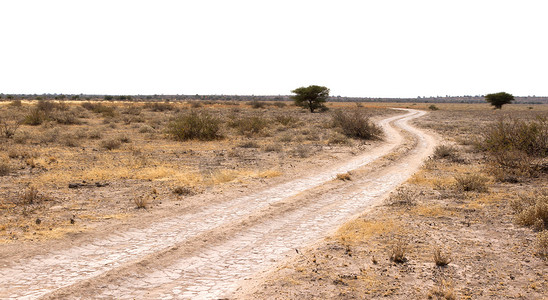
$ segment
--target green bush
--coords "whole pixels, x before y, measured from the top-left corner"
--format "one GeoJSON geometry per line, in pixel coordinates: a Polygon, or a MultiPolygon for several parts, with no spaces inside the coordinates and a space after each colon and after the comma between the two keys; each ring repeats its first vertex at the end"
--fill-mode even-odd
{"type": "Polygon", "coordinates": [[[359,111],[355,111],[352,113],[345,113],[341,111],[337,111],[332,115],[332,119],[334,126],[339,127],[344,135],[355,138],[367,140],[376,139],[380,139],[383,133],[381,128],[374,124],[365,116],[359,111]]]}
{"type": "Polygon", "coordinates": [[[206,141],[221,138],[220,131],[221,120],[205,112],[191,112],[186,114],[180,115],[173,119],[167,126],[167,134],[176,140],[182,141],[195,139],[200,140],[204,140],[206,141]]]}

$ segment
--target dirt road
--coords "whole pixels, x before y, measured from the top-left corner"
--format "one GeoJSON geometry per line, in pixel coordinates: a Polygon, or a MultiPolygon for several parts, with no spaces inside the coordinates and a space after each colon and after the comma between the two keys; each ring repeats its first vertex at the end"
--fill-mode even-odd
{"type": "Polygon", "coordinates": [[[113,298],[122,299],[145,298],[163,299],[194,298],[213,299],[230,296],[242,280],[256,272],[271,266],[289,255],[295,255],[295,250],[322,237],[349,218],[371,206],[409,177],[431,153],[435,143],[432,137],[408,124],[410,120],[420,117],[424,112],[408,109],[405,114],[385,119],[380,123],[386,132],[386,143],[349,161],[327,168],[321,173],[294,179],[267,189],[232,198],[204,208],[199,212],[158,220],[146,227],[110,233],[84,244],[17,261],[3,262],[0,266],[0,298],[28,299],[41,298],[113,298]],[[339,174],[354,170],[351,181],[332,180],[339,174]],[[385,159],[395,153],[405,153],[392,161],[385,159]],[[383,159],[389,163],[378,163],[383,159]]]}

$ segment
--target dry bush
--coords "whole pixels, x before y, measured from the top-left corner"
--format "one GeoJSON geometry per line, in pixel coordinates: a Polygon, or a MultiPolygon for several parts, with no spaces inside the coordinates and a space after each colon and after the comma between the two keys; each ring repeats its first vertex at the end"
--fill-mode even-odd
{"type": "Polygon", "coordinates": [[[9,163],[9,161],[5,160],[0,160],[0,176],[4,176],[9,175],[11,171],[11,167],[9,163]]]}
{"type": "Polygon", "coordinates": [[[429,291],[428,295],[428,299],[443,300],[454,300],[457,298],[455,294],[453,285],[452,283],[445,280],[442,280],[437,284],[429,291]]]}
{"type": "Polygon", "coordinates": [[[176,108],[172,105],[168,103],[162,102],[147,102],[149,103],[145,103],[144,108],[156,112],[172,111],[176,108]]]}
{"type": "Polygon", "coordinates": [[[368,140],[373,139],[380,139],[383,133],[381,128],[371,122],[368,117],[364,116],[360,111],[357,110],[352,113],[345,113],[341,111],[337,111],[332,115],[332,119],[334,126],[339,127],[344,135],[355,138],[368,140]]]}
{"type": "Polygon", "coordinates": [[[452,261],[451,256],[448,252],[444,253],[440,250],[442,249],[438,247],[436,247],[433,252],[433,258],[436,265],[441,267],[446,266],[452,261]]]}
{"type": "Polygon", "coordinates": [[[38,109],[34,108],[25,117],[23,121],[23,124],[34,126],[40,125],[45,121],[48,119],[46,113],[38,109]]]}
{"type": "Polygon", "coordinates": [[[283,151],[283,147],[279,144],[271,144],[267,145],[262,149],[266,152],[279,152],[283,151]]]}
{"type": "Polygon", "coordinates": [[[15,117],[1,117],[0,120],[0,137],[8,138],[12,138],[16,133],[21,124],[15,117]]]}
{"type": "Polygon", "coordinates": [[[255,141],[250,140],[252,141],[247,141],[238,145],[238,147],[245,148],[260,148],[260,145],[255,141]]]}
{"type": "Polygon", "coordinates": [[[274,101],[276,102],[272,102],[271,105],[275,107],[282,108],[287,106],[288,105],[284,102],[274,101]]]}
{"type": "Polygon", "coordinates": [[[548,230],[543,230],[537,234],[537,253],[543,258],[548,258],[548,230]]]}
{"type": "Polygon", "coordinates": [[[403,263],[407,261],[406,255],[407,247],[406,243],[400,240],[398,240],[392,246],[389,250],[389,257],[390,261],[392,261],[396,263],[403,263]]]}
{"type": "Polygon", "coordinates": [[[22,101],[18,99],[14,100],[12,100],[9,105],[13,107],[21,107],[22,105],[22,101]]]}
{"type": "Polygon", "coordinates": [[[167,126],[167,134],[176,140],[182,141],[195,139],[209,141],[221,138],[220,129],[221,121],[220,119],[205,112],[191,112],[186,114],[180,115],[173,119],[167,126]]]}
{"type": "Polygon", "coordinates": [[[152,127],[152,126],[144,124],[145,125],[143,125],[139,128],[139,132],[142,133],[153,133],[157,131],[152,127]]]}
{"type": "Polygon", "coordinates": [[[135,204],[137,209],[146,209],[148,204],[148,196],[142,195],[140,196],[135,196],[133,199],[134,204],[135,204]]]}
{"type": "Polygon", "coordinates": [[[456,157],[457,150],[455,146],[449,145],[438,145],[434,150],[434,158],[452,158],[456,157]]]}
{"type": "Polygon", "coordinates": [[[278,115],[274,117],[274,119],[275,121],[285,126],[296,124],[298,121],[295,117],[288,115],[278,115]]]}
{"type": "Polygon", "coordinates": [[[298,145],[290,151],[290,154],[295,157],[303,158],[307,158],[308,157],[312,154],[312,150],[310,146],[306,145],[298,145]]]}
{"type": "Polygon", "coordinates": [[[101,103],[84,102],[81,106],[95,113],[104,115],[102,116],[105,117],[115,117],[117,112],[116,113],[116,108],[113,106],[108,106],[101,103]]]}
{"type": "Polygon", "coordinates": [[[68,111],[55,111],[51,113],[50,113],[48,117],[50,119],[55,121],[60,124],[69,125],[75,125],[83,123],[77,118],[77,117],[75,113],[68,111]]]}
{"type": "Polygon", "coordinates": [[[191,188],[182,186],[180,186],[175,188],[171,191],[175,194],[183,196],[191,196],[195,194],[195,193],[191,188]]]}
{"type": "Polygon", "coordinates": [[[516,215],[516,222],[521,225],[526,226],[530,226],[537,230],[543,230],[548,229],[548,190],[538,190],[526,195],[519,195],[518,200],[512,200],[510,204],[516,215]]]}
{"type": "Polygon", "coordinates": [[[112,150],[120,148],[121,144],[121,141],[118,139],[110,139],[102,141],[101,140],[100,146],[105,149],[110,150],[112,150]]]}
{"type": "Polygon", "coordinates": [[[455,182],[454,189],[459,192],[487,192],[488,190],[486,184],[488,180],[487,178],[478,174],[459,174],[454,176],[455,182]]]}
{"type": "Polygon", "coordinates": [[[435,105],[433,104],[428,107],[428,108],[433,111],[436,111],[440,109],[435,105]]]}
{"type": "Polygon", "coordinates": [[[333,133],[329,136],[328,140],[328,144],[331,145],[348,145],[352,144],[351,140],[346,136],[342,134],[338,133],[333,133]]]}
{"type": "Polygon", "coordinates": [[[260,133],[268,124],[268,121],[262,117],[258,116],[252,116],[250,117],[244,117],[232,120],[228,124],[231,128],[236,128],[240,134],[252,135],[260,133]]]}
{"type": "Polygon", "coordinates": [[[492,166],[492,170],[493,174],[497,180],[506,181],[517,181],[517,178],[523,176],[534,176],[545,169],[545,160],[548,155],[548,122],[546,118],[538,118],[535,120],[528,122],[516,119],[512,119],[508,121],[501,119],[496,123],[492,124],[483,134],[476,147],[488,154],[488,158],[492,166]]]}
{"type": "Polygon", "coordinates": [[[483,139],[478,146],[481,149],[491,153],[495,153],[505,151],[518,151],[526,153],[531,156],[538,157],[546,157],[548,154],[548,119],[539,117],[535,120],[528,122],[516,119],[512,119],[508,121],[502,119],[488,128],[483,135],[483,139]]]}
{"type": "Polygon", "coordinates": [[[348,171],[347,173],[343,173],[339,174],[336,175],[336,179],[344,181],[348,181],[352,180],[351,175],[348,171]]]}
{"type": "Polygon", "coordinates": [[[35,187],[31,186],[22,194],[18,202],[18,204],[28,205],[40,203],[49,199],[48,197],[40,193],[39,192],[35,187]]]}
{"type": "Polygon", "coordinates": [[[251,101],[247,103],[253,108],[256,109],[265,108],[267,104],[264,102],[259,101],[255,100],[251,101]]]}
{"type": "Polygon", "coordinates": [[[416,205],[416,203],[418,196],[419,196],[417,192],[409,188],[404,187],[400,187],[396,189],[396,191],[391,194],[389,199],[388,200],[389,205],[402,206],[411,206],[416,205]]]}

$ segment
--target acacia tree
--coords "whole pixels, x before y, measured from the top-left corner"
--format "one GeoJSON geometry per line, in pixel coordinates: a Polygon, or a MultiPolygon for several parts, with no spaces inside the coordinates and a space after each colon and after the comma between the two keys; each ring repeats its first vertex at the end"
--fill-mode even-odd
{"type": "Polygon", "coordinates": [[[484,99],[496,108],[494,109],[501,109],[502,105],[511,103],[514,99],[514,96],[508,93],[504,92],[501,92],[497,93],[487,94],[484,99]]]}
{"type": "Polygon", "coordinates": [[[326,108],[324,104],[328,100],[330,90],[327,87],[314,85],[311,85],[307,87],[301,87],[296,89],[291,92],[297,95],[291,96],[297,106],[309,109],[313,113],[317,109],[321,109],[326,108]]]}

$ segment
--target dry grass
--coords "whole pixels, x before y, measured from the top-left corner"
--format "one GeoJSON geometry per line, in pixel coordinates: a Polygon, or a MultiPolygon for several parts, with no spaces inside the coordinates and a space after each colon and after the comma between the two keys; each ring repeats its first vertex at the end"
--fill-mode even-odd
{"type": "Polygon", "coordinates": [[[457,299],[454,289],[453,285],[454,284],[449,281],[443,280],[439,281],[436,285],[432,287],[428,294],[428,299],[443,300],[453,300],[457,299]]]}
{"type": "Polygon", "coordinates": [[[521,225],[530,226],[539,231],[548,229],[548,190],[544,189],[531,192],[532,193],[519,195],[519,198],[511,201],[511,205],[516,215],[516,222],[521,225]]]}
{"type": "Polygon", "coordinates": [[[452,261],[450,253],[446,252],[442,252],[441,248],[437,247],[436,247],[433,252],[433,259],[437,267],[438,266],[442,267],[446,266],[452,261]]]}
{"type": "Polygon", "coordinates": [[[389,249],[389,257],[390,261],[397,263],[403,263],[407,262],[407,258],[406,256],[408,248],[408,244],[401,240],[396,240],[393,244],[389,249]]]}
{"type": "Polygon", "coordinates": [[[352,180],[351,174],[349,172],[345,173],[337,174],[336,177],[337,180],[345,181],[349,181],[352,180]]]}
{"type": "Polygon", "coordinates": [[[459,192],[480,192],[480,193],[488,191],[487,185],[488,179],[482,175],[476,174],[458,174],[454,176],[455,182],[454,189],[459,192]]]}

